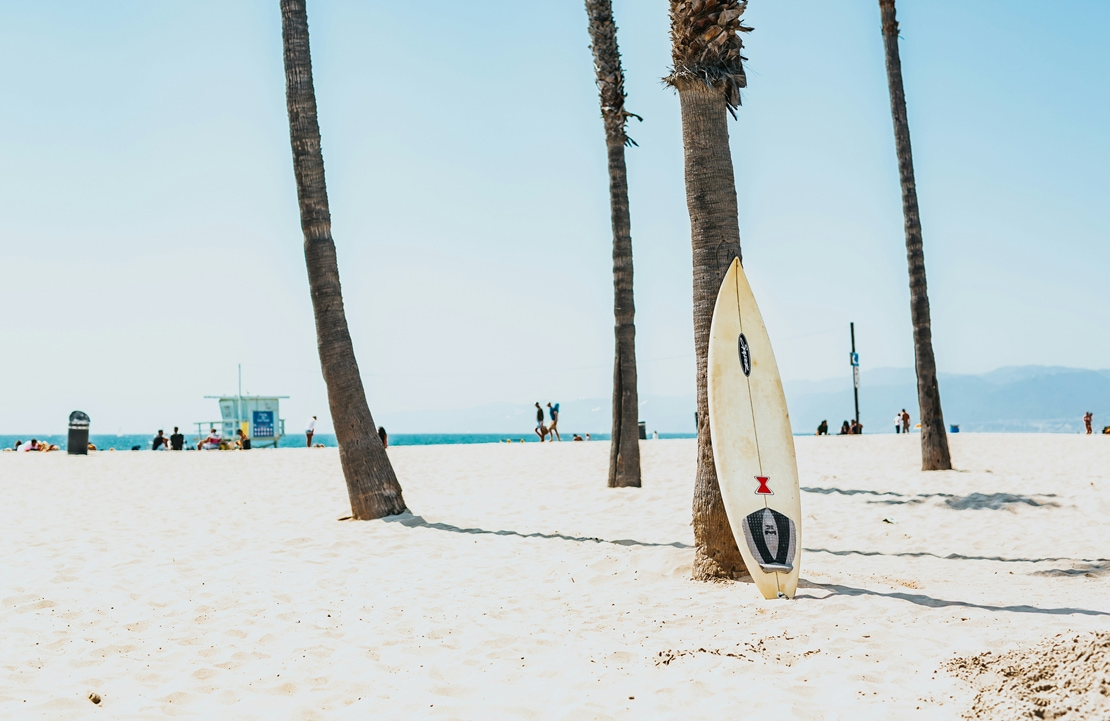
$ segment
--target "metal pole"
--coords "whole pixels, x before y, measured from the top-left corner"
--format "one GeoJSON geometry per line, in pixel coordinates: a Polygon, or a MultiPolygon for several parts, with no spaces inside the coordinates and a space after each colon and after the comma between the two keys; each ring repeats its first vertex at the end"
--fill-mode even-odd
{"type": "Polygon", "coordinates": [[[859,409],[859,397],[858,393],[859,387],[859,362],[855,344],[854,327],[854,322],[850,322],[851,346],[851,354],[850,359],[853,370],[853,383],[855,414],[855,420],[858,425],[860,416],[859,409]]]}
{"type": "Polygon", "coordinates": [[[242,398],[241,367],[241,362],[238,366],[238,387],[236,428],[237,430],[241,429],[242,423],[242,398]]]}

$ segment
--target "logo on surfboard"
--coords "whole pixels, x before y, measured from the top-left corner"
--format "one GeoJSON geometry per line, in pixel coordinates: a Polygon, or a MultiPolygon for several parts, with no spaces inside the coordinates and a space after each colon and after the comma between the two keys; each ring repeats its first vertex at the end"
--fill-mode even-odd
{"type": "Polygon", "coordinates": [[[745,335],[741,333],[738,340],[738,352],[742,370],[746,377],[750,376],[752,366],[749,346],[745,335]]]}
{"type": "Polygon", "coordinates": [[[774,495],[773,492],[769,489],[768,484],[769,478],[756,476],[756,479],[759,485],[755,493],[761,495],[774,495]]]}
{"type": "Polygon", "coordinates": [[[748,547],[761,569],[767,573],[777,572],[788,573],[792,571],[797,541],[796,524],[788,516],[768,508],[755,511],[743,519],[742,526],[748,547]]]}

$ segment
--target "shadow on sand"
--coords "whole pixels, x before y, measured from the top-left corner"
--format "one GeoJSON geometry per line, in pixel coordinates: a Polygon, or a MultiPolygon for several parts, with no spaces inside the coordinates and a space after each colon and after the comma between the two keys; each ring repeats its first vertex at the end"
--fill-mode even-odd
{"type": "Polygon", "coordinates": [[[1028,496],[1005,493],[984,494],[976,492],[966,496],[958,496],[948,493],[904,494],[893,492],[883,492],[861,489],[849,489],[814,487],[801,487],[803,492],[827,495],[834,494],[850,496],[858,495],[889,496],[894,498],[881,500],[868,500],[866,503],[888,505],[920,504],[931,498],[943,498],[945,505],[955,510],[1003,510],[1022,504],[1037,507],[1060,507],[1057,502],[1036,499],[1054,498],[1056,494],[1038,494],[1034,496],[1028,496]]]}
{"type": "Polygon", "coordinates": [[[629,539],[618,539],[612,540],[595,537],[578,537],[556,533],[524,533],[508,530],[491,530],[479,528],[464,528],[440,522],[430,523],[422,517],[405,513],[380,519],[386,522],[397,523],[409,527],[420,527],[455,533],[506,536],[512,536],[522,538],[539,538],[561,540],[584,543],[610,544],[624,546],[655,547],[670,547],[682,549],[694,548],[693,546],[679,542],[665,543],[656,543],[646,542],[629,539]]]}
{"type": "Polygon", "coordinates": [[[828,591],[829,595],[822,597],[807,595],[803,597],[818,600],[825,600],[835,595],[856,596],[871,596],[898,599],[921,606],[933,608],[958,607],[1016,613],[1056,615],[1069,615],[1110,616],[1110,612],[1068,607],[1056,608],[1041,608],[1027,605],[1005,606],[987,605],[961,601],[954,601],[934,598],[926,595],[897,592],[882,592],[836,584],[826,584],[803,580],[799,584],[799,588],[821,589],[828,591]]]}
{"type": "Polygon", "coordinates": [[[1062,557],[1028,558],[1007,558],[999,556],[971,556],[953,553],[943,556],[928,552],[912,552],[886,553],[874,551],[842,550],[837,551],[823,548],[804,548],[804,552],[817,553],[825,553],[840,556],[858,555],[863,556],[883,556],[916,558],[921,557],[930,557],[945,560],[977,560],[1010,563],[1034,563],[1066,561],[1076,563],[1110,563],[1110,559],[1078,559],[1062,557]]]}

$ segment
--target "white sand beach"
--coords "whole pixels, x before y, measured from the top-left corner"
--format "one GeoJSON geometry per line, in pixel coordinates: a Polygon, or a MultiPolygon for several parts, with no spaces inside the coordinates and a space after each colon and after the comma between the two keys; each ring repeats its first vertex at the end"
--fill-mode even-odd
{"type": "MultiPolygon", "coordinates": [[[[700,583],[690,580],[694,441],[643,442],[644,488],[607,490],[608,445],[602,442],[390,448],[413,517],[373,522],[338,522],[350,510],[335,449],[194,453],[0,454],[0,719],[336,719],[395,718],[510,719],[738,718],[778,712],[793,719],[1024,718],[1021,703],[993,690],[991,673],[958,677],[947,664],[987,652],[1019,654],[1060,633],[1068,638],[1110,628],[1110,437],[962,434],[951,437],[956,472],[921,473],[917,436],[797,438],[804,518],[802,584],[795,601],[764,601],[749,582],[700,583]]],[[[1084,702],[1102,716],[1076,709],[1061,718],[1110,718],[1106,674],[1084,702]]],[[[1038,692],[1051,713],[1070,703],[1063,675],[1038,692]]]]}

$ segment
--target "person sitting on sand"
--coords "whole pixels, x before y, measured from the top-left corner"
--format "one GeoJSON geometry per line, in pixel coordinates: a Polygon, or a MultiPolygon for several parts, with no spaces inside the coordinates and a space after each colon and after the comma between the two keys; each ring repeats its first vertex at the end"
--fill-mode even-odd
{"type": "Polygon", "coordinates": [[[828,425],[827,420],[822,420],[817,429],[816,435],[820,436],[823,435],[828,435],[828,425]]]}
{"type": "Polygon", "coordinates": [[[198,450],[218,450],[220,447],[221,439],[216,429],[212,428],[208,437],[202,441],[197,445],[198,450]]]}
{"type": "Polygon", "coordinates": [[[380,426],[378,430],[378,434],[384,448],[388,448],[388,434],[384,426],[380,426]]]}
{"type": "Polygon", "coordinates": [[[241,428],[237,430],[237,438],[235,444],[238,449],[243,450],[251,450],[251,440],[246,435],[241,428]]]}
{"type": "Polygon", "coordinates": [[[168,439],[164,436],[164,432],[160,428],[157,433],[152,442],[152,450],[156,451],[163,450],[167,450],[168,446],[168,439]]]}
{"type": "Polygon", "coordinates": [[[178,427],[174,427],[173,432],[170,437],[170,446],[172,450],[179,451],[183,450],[185,439],[184,435],[180,433],[178,427]]]}
{"type": "Polygon", "coordinates": [[[584,440],[580,435],[576,434],[574,434],[572,440],[572,441],[576,442],[580,442],[584,441],[584,440]]]}
{"type": "Polygon", "coordinates": [[[28,443],[20,444],[17,443],[16,449],[21,452],[41,451],[43,446],[33,437],[28,443]]]}
{"type": "Polygon", "coordinates": [[[849,435],[851,431],[848,420],[845,420],[842,425],[841,429],[838,435],[849,435]]]}

